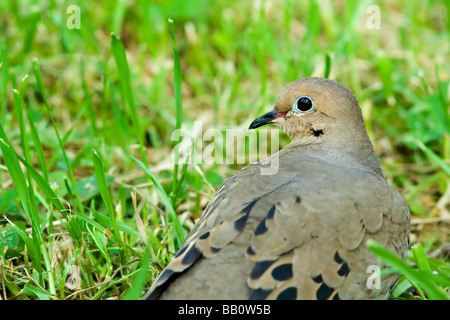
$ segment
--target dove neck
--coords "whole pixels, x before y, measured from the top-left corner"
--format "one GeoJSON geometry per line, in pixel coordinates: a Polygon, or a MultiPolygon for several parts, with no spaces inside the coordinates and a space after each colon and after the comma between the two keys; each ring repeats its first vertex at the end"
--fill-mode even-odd
{"type": "Polygon", "coordinates": [[[316,157],[334,164],[358,169],[370,172],[379,175],[383,177],[381,165],[374,151],[373,146],[368,136],[366,135],[357,140],[360,140],[355,142],[355,136],[351,141],[344,139],[328,139],[327,141],[302,143],[298,143],[294,140],[281,151],[290,152],[295,152],[293,151],[308,153],[312,156],[316,157]]]}

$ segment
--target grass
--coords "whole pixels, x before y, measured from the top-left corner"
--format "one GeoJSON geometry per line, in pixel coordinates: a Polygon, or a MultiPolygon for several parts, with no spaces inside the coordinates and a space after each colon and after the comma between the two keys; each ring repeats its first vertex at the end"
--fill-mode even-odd
{"type": "MultiPolygon", "coordinates": [[[[217,188],[244,164],[185,164],[171,161],[172,149],[180,144],[171,137],[175,129],[193,130],[194,121],[201,120],[204,131],[215,127],[224,135],[227,128],[246,128],[253,119],[270,109],[278,92],[287,82],[306,76],[322,76],[337,80],[351,88],[360,101],[369,134],[382,163],[386,178],[405,198],[412,212],[411,248],[408,260],[405,264],[373,242],[368,247],[392,268],[386,272],[402,272],[391,299],[447,299],[450,275],[448,245],[450,184],[449,51],[449,4],[445,1],[398,1],[380,4],[381,29],[368,28],[370,1],[317,2],[313,1],[194,1],[181,5],[174,1],[101,1],[94,3],[79,1],[5,1],[0,2],[0,122],[0,299],[136,299],[142,296],[153,280],[172,258],[217,188]],[[68,19],[76,18],[66,11],[71,4],[80,7],[80,29],[69,29],[68,19]]],[[[290,141],[280,132],[281,148],[290,141]]]]}

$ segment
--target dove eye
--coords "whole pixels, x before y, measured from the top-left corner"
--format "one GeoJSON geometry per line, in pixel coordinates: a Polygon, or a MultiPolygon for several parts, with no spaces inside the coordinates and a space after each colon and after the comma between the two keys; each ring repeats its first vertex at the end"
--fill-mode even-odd
{"type": "Polygon", "coordinates": [[[314,105],[313,101],[310,97],[306,96],[303,96],[296,99],[292,106],[292,111],[296,113],[303,113],[310,112],[314,110],[314,105]]]}

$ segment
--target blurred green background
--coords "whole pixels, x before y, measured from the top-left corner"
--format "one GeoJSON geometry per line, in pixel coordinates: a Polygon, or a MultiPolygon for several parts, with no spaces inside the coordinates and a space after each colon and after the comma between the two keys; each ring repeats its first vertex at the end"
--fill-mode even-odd
{"type": "MultiPolygon", "coordinates": [[[[382,163],[386,179],[404,196],[412,212],[412,243],[421,243],[426,253],[442,263],[448,264],[450,182],[449,39],[448,1],[261,1],[124,1],[28,1],[2,0],[0,4],[0,119],[6,143],[0,163],[0,213],[5,217],[0,222],[0,294],[3,299],[110,299],[138,297],[171,258],[217,188],[242,165],[194,165],[175,167],[170,160],[172,147],[171,134],[181,123],[189,129],[197,119],[202,121],[204,128],[247,128],[252,120],[271,109],[279,90],[287,83],[302,77],[327,76],[348,86],[358,98],[370,136],[382,163]],[[7,150],[14,150],[45,180],[39,182],[28,167],[22,177],[13,159],[7,162],[7,150]],[[71,215],[65,217],[52,206],[53,198],[42,182],[48,183],[71,215]],[[130,156],[141,159],[156,177],[145,173],[130,156]],[[173,19],[176,48],[175,55],[168,18],[173,19]],[[104,194],[96,162],[104,173],[104,194]],[[20,230],[33,233],[29,244],[20,230]],[[182,84],[178,102],[176,98],[180,79],[182,84]]],[[[290,141],[280,132],[281,147],[290,141]]]]}

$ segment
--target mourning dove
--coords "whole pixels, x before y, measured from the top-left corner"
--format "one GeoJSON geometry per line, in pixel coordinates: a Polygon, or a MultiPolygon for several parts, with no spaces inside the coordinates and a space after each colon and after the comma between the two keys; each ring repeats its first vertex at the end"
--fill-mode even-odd
{"type": "Polygon", "coordinates": [[[143,299],[383,299],[387,299],[398,279],[398,274],[383,275],[378,287],[367,279],[372,275],[370,266],[384,267],[366,247],[366,241],[372,238],[405,260],[409,244],[410,214],[406,201],[384,179],[381,167],[367,133],[357,99],[347,87],[333,80],[312,77],[300,79],[286,85],[276,99],[274,109],[252,122],[250,130],[270,123],[277,124],[292,139],[291,143],[269,158],[246,166],[223,184],[205,209],[204,213],[186,239],[180,250],[158,277],[143,299]],[[275,174],[261,174],[261,170],[273,160],[279,167],[275,174]]]}

